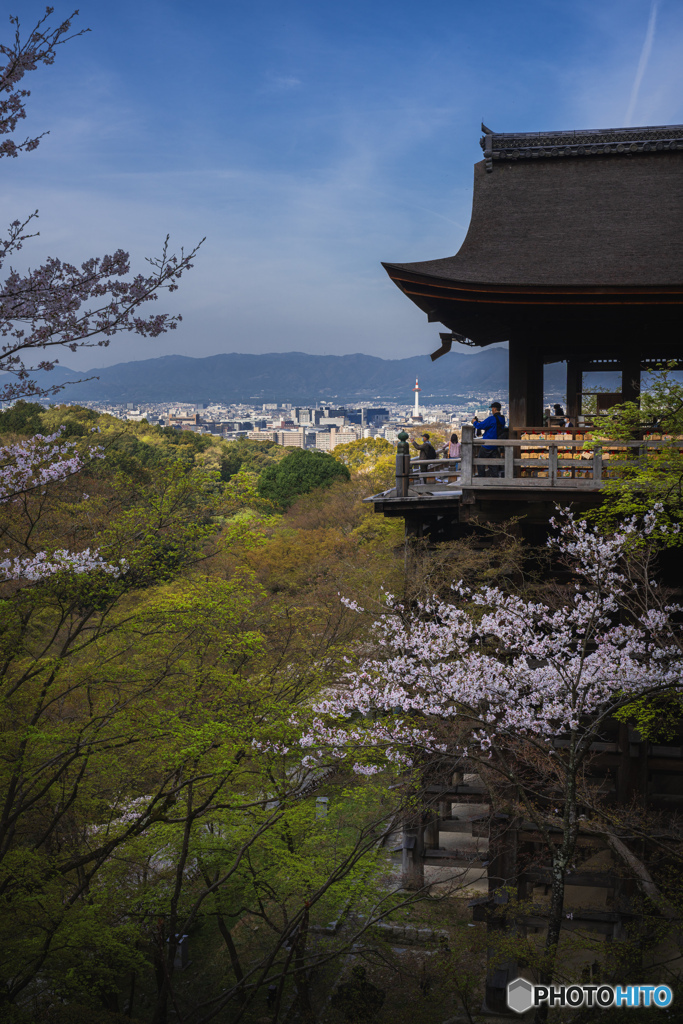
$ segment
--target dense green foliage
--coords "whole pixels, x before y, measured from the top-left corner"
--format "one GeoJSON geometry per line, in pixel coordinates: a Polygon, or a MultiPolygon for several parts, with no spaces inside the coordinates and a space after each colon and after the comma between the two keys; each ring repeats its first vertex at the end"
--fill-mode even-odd
{"type": "MultiPolygon", "coordinates": [[[[356,653],[374,644],[368,627],[388,592],[402,594],[410,607],[451,592],[453,579],[497,584],[517,594],[544,586],[515,530],[497,537],[482,529],[463,541],[406,549],[402,521],[383,518],[360,499],[385,487],[393,469],[393,451],[383,443],[358,443],[329,456],[281,449],[266,442],[233,442],[118,420],[79,407],[17,405],[0,418],[4,445],[37,428],[47,434],[62,426],[83,452],[95,446],[102,453],[75,476],[0,507],[1,546],[13,556],[58,548],[99,550],[110,562],[125,561],[122,574],[60,572],[40,582],[8,582],[1,587],[0,794],[0,1018],[18,1024],[113,1024],[127,1018],[146,1024],[221,1022],[252,1024],[264,1018],[268,988],[277,988],[278,1021],[309,1021],[324,1008],[349,954],[362,955],[388,994],[381,1022],[432,1018],[435,1002],[416,998],[424,961],[439,979],[438,1006],[445,1014],[479,1006],[490,934],[471,926],[468,898],[443,900],[396,891],[381,840],[400,823],[419,787],[449,775],[443,764],[363,776],[338,767],[307,768],[298,741],[317,699],[341,681],[356,653]],[[398,956],[367,924],[375,918],[402,920],[406,912],[450,930],[449,948],[398,956]],[[318,486],[283,501],[260,482],[311,454],[307,464],[326,467],[318,486]],[[189,935],[190,970],[176,968],[177,935],[189,935]],[[369,611],[359,615],[340,604],[340,593],[369,611]]],[[[627,714],[650,739],[672,735],[677,706],[640,701],[627,714]]],[[[679,874],[674,843],[664,864],[649,865],[669,899],[678,906],[679,874]]],[[[590,960],[616,961],[647,948],[641,935],[606,952],[590,945],[590,960]]],[[[631,833],[648,827],[634,812],[609,806],[609,824],[631,833]]],[[[663,931],[655,919],[647,936],[650,951],[663,931]]],[[[534,964],[532,940],[523,943],[529,966],[534,964]]]]}
{"type": "Polygon", "coordinates": [[[671,547],[683,544],[683,383],[675,378],[669,367],[651,373],[647,389],[643,391],[639,403],[629,402],[617,406],[596,421],[595,437],[608,441],[640,441],[650,438],[659,442],[657,446],[647,446],[641,449],[633,447],[618,454],[622,461],[618,470],[613,470],[605,488],[605,503],[590,516],[604,531],[609,532],[631,515],[641,517],[656,505],[660,505],[671,526],[667,541],[671,547]]]}
{"type": "Polygon", "coordinates": [[[95,550],[125,569],[117,579],[102,572],[59,572],[41,581],[3,584],[0,634],[3,668],[0,702],[0,1016],[13,1021],[50,1021],[65,1002],[74,1021],[122,1009],[131,984],[137,986],[133,1016],[158,1023],[180,999],[190,1017],[199,992],[237,1022],[275,977],[304,1004],[308,998],[301,963],[326,962],[345,948],[317,939],[315,929],[347,911],[390,899],[379,882],[385,864],[376,847],[397,809],[383,779],[325,778],[328,814],[315,812],[320,783],[302,764],[291,714],[306,717],[311,701],[334,676],[363,622],[339,608],[338,589],[376,590],[379,578],[391,578],[396,531],[362,529],[373,514],[358,503],[359,486],[334,459],[336,484],[325,491],[329,507],[308,493],[309,505],[282,517],[257,490],[257,474],[246,470],[281,456],[269,446],[166,432],[144,423],[129,424],[79,408],[18,405],[2,420],[5,444],[36,428],[46,434],[63,426],[84,452],[95,446],[101,453],[74,476],[0,507],[2,544],[12,557],[58,548],[95,550]],[[190,934],[196,965],[191,977],[174,971],[175,935],[190,934]],[[221,467],[239,448],[240,464],[226,481],[221,467]],[[298,927],[297,956],[289,957],[285,940],[298,927]]]}
{"type": "Polygon", "coordinates": [[[337,479],[350,480],[350,474],[347,467],[327,453],[302,449],[293,449],[278,464],[268,466],[260,475],[258,488],[260,494],[284,509],[290,508],[296,498],[317,488],[330,486],[337,479]]]}

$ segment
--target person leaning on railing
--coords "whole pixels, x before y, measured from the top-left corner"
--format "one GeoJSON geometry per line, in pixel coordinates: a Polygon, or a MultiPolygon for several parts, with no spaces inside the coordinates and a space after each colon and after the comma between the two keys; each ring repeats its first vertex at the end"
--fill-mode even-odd
{"type": "MultiPolygon", "coordinates": [[[[456,459],[460,461],[461,455],[461,445],[457,433],[453,432],[450,437],[450,440],[445,442],[441,447],[437,449],[437,453],[447,459],[452,460],[456,459]]],[[[447,467],[452,471],[456,471],[460,469],[459,464],[447,467]]],[[[447,475],[444,479],[450,479],[447,475]]]]}
{"type": "MultiPolygon", "coordinates": [[[[494,402],[490,405],[491,415],[481,422],[475,416],[472,421],[479,435],[483,434],[484,440],[494,440],[503,436],[505,429],[505,417],[501,414],[501,402],[494,402]]],[[[478,458],[500,458],[500,448],[492,445],[482,445],[479,449],[478,458]]],[[[478,466],[478,476],[501,476],[500,467],[488,467],[478,466]]]]}

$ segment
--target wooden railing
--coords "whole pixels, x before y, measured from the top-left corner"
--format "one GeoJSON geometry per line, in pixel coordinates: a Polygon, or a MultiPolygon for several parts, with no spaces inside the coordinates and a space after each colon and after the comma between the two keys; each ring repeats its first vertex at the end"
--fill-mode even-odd
{"type": "Polygon", "coordinates": [[[397,455],[396,496],[457,492],[467,489],[544,489],[597,491],[628,461],[631,465],[634,457],[644,456],[648,448],[660,448],[667,445],[666,439],[614,442],[598,441],[582,436],[568,438],[562,435],[510,440],[475,438],[472,425],[462,427],[461,454],[460,459],[415,460],[406,455],[397,455]],[[489,458],[481,454],[482,447],[498,449],[497,457],[489,458]]]}

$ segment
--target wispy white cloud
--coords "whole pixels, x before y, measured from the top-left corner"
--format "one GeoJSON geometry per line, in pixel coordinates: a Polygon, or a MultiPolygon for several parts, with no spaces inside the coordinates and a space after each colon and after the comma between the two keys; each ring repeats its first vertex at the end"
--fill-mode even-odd
{"type": "Polygon", "coordinates": [[[635,123],[643,125],[671,124],[683,122],[683,6],[658,2],[652,21],[653,9],[642,0],[604,0],[604,4],[596,5],[593,0],[580,0],[579,12],[584,29],[582,46],[571,61],[556,72],[561,86],[562,103],[556,103],[554,125],[581,128],[619,127],[635,123]],[[631,117],[625,117],[626,108],[631,108],[637,84],[631,117]],[[642,31],[646,20],[645,41],[642,31]],[[637,62],[636,75],[634,80],[634,66],[637,62]]]}
{"type": "Polygon", "coordinates": [[[649,60],[654,42],[658,7],[658,0],[653,0],[644,42],[639,61],[624,122],[624,126],[632,126],[634,113],[643,79],[649,60]]]}
{"type": "Polygon", "coordinates": [[[267,77],[266,81],[259,91],[261,94],[290,92],[299,89],[303,84],[302,80],[294,75],[280,74],[274,74],[270,73],[267,77]]]}

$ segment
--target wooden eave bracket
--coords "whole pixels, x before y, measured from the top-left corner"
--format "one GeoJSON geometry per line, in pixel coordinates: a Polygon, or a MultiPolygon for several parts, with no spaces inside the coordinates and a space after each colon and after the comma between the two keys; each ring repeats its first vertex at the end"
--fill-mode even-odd
{"type": "Polygon", "coordinates": [[[472,347],[476,347],[476,343],[467,338],[463,335],[453,332],[439,334],[442,345],[430,355],[431,360],[434,361],[443,355],[451,351],[453,341],[472,347]]]}

